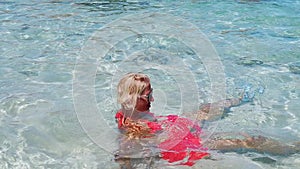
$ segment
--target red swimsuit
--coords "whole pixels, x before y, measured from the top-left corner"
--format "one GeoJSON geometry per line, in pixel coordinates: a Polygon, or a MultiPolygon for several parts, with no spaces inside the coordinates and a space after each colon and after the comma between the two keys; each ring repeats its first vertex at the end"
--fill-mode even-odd
{"type": "MultiPolygon", "coordinates": [[[[203,148],[201,144],[201,137],[200,139],[201,130],[200,126],[193,122],[192,120],[174,115],[169,115],[167,116],[155,116],[158,120],[154,122],[152,121],[143,120],[149,128],[151,133],[155,133],[162,132],[166,133],[167,137],[161,142],[157,145],[160,150],[161,158],[171,163],[176,162],[180,165],[186,165],[191,166],[195,164],[195,161],[210,155],[205,151],[208,149],[203,148]]],[[[117,112],[115,117],[118,123],[118,129],[124,129],[123,123],[124,119],[123,113],[120,111],[117,112]]],[[[148,113],[151,115],[154,117],[153,113],[148,113]]]]}

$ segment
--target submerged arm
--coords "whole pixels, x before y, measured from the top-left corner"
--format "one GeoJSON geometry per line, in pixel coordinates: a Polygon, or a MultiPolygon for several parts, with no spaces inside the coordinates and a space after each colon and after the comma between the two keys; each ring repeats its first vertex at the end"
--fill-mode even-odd
{"type": "MultiPolygon", "coordinates": [[[[242,103],[242,99],[240,98],[231,98],[233,99],[228,99],[218,102],[214,103],[210,103],[206,104],[200,106],[199,110],[195,113],[192,113],[193,118],[194,118],[200,121],[205,120],[214,120],[219,118],[223,116],[224,112],[228,111],[231,107],[234,107],[239,105],[242,103]]],[[[192,115],[188,115],[186,116],[190,116],[192,115]]]]}
{"type": "Polygon", "coordinates": [[[241,105],[243,103],[249,102],[253,101],[256,92],[257,93],[262,94],[264,91],[264,87],[260,87],[257,89],[251,89],[251,86],[245,84],[243,92],[241,93],[240,97],[236,98],[228,99],[220,101],[215,103],[211,103],[205,104],[200,106],[199,110],[195,113],[193,114],[193,118],[195,118],[200,121],[205,120],[209,120],[209,121],[217,119],[223,116],[224,112],[228,112],[231,107],[233,107],[241,105]]]}

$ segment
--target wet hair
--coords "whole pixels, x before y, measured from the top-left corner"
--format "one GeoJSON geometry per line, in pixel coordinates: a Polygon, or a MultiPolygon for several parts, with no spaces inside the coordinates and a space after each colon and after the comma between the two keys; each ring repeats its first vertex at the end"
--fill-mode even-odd
{"type": "Polygon", "coordinates": [[[117,88],[118,94],[118,104],[119,102],[122,106],[124,108],[128,110],[132,109],[133,110],[134,109],[136,105],[137,99],[142,93],[143,92],[150,81],[149,77],[146,75],[142,73],[129,73],[122,77],[118,84],[117,88]]]}

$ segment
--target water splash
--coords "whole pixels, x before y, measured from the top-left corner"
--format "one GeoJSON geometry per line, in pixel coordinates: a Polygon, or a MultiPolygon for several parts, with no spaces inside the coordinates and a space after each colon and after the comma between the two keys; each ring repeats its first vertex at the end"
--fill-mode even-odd
{"type": "Polygon", "coordinates": [[[264,93],[265,89],[264,85],[258,84],[258,86],[253,85],[252,83],[244,82],[244,83],[241,88],[237,88],[242,90],[242,94],[241,98],[242,102],[252,102],[256,95],[257,94],[262,95],[264,93]]]}

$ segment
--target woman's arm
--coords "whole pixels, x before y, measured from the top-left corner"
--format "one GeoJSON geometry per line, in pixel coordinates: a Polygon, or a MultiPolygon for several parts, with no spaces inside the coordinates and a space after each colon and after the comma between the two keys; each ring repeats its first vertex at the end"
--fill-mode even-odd
{"type": "Polygon", "coordinates": [[[243,103],[245,103],[253,101],[256,92],[257,93],[261,94],[264,92],[264,88],[263,87],[259,87],[259,88],[255,90],[251,90],[251,87],[245,85],[244,90],[238,98],[233,98],[220,101],[215,103],[211,103],[205,104],[200,106],[199,110],[197,111],[198,112],[193,114],[193,118],[195,118],[200,121],[204,120],[208,120],[210,121],[215,120],[221,118],[224,114],[224,112],[228,112],[231,107],[233,107],[241,105],[243,103]]]}
{"type": "Polygon", "coordinates": [[[184,116],[188,117],[192,119],[197,119],[195,120],[201,121],[205,120],[212,121],[221,118],[225,112],[229,111],[230,108],[233,107],[240,105],[242,103],[242,99],[240,98],[231,98],[233,99],[228,99],[218,102],[214,103],[210,103],[204,104],[200,106],[198,111],[193,113],[184,113],[184,116]]]}
{"type": "Polygon", "coordinates": [[[199,109],[195,115],[197,120],[201,121],[204,120],[209,120],[209,121],[213,120],[218,119],[223,116],[224,112],[230,111],[228,110],[232,107],[234,107],[240,105],[242,102],[241,98],[233,98],[231,99],[226,99],[226,100],[214,103],[210,103],[202,105],[201,105],[199,109]]]}

